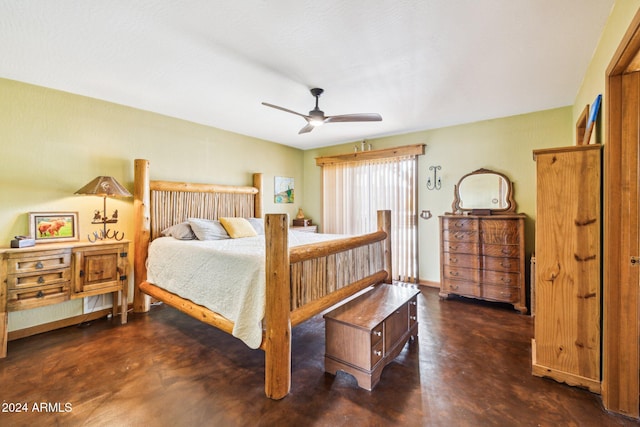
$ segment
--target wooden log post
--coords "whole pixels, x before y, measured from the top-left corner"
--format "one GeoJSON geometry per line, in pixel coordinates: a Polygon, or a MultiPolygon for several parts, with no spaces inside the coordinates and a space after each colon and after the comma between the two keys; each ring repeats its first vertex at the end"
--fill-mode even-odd
{"type": "Polygon", "coordinates": [[[263,180],[263,173],[253,173],[253,186],[259,190],[255,197],[254,202],[254,217],[259,218],[263,218],[264,214],[263,209],[263,191],[264,187],[263,180]]]}
{"type": "Polygon", "coordinates": [[[383,231],[387,234],[387,238],[385,239],[383,247],[384,249],[384,269],[387,273],[387,278],[384,283],[392,283],[393,278],[392,273],[392,259],[391,236],[391,210],[381,210],[377,212],[377,217],[378,229],[383,231]]]}
{"type": "Polygon", "coordinates": [[[134,312],[147,312],[150,308],[150,297],[140,291],[139,286],[145,280],[147,275],[146,262],[150,237],[150,191],[149,168],[149,161],[142,159],[135,159],[134,164],[134,222],[135,226],[134,249],[134,285],[133,306],[134,312]]]}
{"type": "Polygon", "coordinates": [[[272,399],[281,399],[289,393],[291,385],[291,332],[290,309],[290,270],[288,240],[288,214],[267,214],[265,220],[266,260],[265,259],[266,289],[265,324],[266,324],[264,348],[265,354],[265,395],[272,399]]]}
{"type": "Polygon", "coordinates": [[[3,268],[5,263],[1,262],[2,254],[0,254],[0,358],[6,357],[7,351],[8,329],[8,323],[7,300],[8,296],[7,291],[7,287],[6,272],[3,268]]]}

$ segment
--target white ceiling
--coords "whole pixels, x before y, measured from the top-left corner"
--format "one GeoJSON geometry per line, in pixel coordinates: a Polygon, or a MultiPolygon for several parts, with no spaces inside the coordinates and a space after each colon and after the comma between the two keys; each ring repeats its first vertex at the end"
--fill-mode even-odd
{"type": "Polygon", "coordinates": [[[186,1],[132,0],[0,0],[0,76],[118,103],[304,149],[543,110],[572,104],[615,0],[289,0],[192,0],[186,1]],[[306,114],[315,104],[309,88],[324,87],[319,106],[328,115],[375,112],[382,114],[383,122],[327,124],[301,136],[296,132],[306,124],[303,118],[260,105],[264,101],[306,114]]]}

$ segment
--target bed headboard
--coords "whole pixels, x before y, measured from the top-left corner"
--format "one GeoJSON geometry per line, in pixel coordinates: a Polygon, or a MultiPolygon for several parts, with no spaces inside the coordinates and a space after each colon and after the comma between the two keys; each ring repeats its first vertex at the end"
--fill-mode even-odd
{"type": "Polygon", "coordinates": [[[161,231],[172,225],[185,221],[190,217],[212,219],[226,216],[263,218],[262,190],[263,186],[262,174],[253,174],[253,186],[240,186],[192,183],[150,180],[149,169],[149,161],[144,159],[134,159],[134,221],[135,233],[134,274],[136,283],[146,280],[146,262],[148,246],[151,241],[160,235],[161,231]]]}
{"type": "Polygon", "coordinates": [[[262,217],[262,174],[253,174],[253,186],[241,186],[149,180],[149,161],[141,159],[135,159],[136,171],[141,169],[147,173],[135,174],[136,190],[134,196],[136,203],[140,192],[140,203],[144,204],[147,197],[149,224],[148,223],[150,241],[160,236],[161,231],[172,225],[185,221],[190,217],[196,218],[215,219],[222,217],[262,217]],[[138,189],[143,183],[145,188],[138,189]]]}

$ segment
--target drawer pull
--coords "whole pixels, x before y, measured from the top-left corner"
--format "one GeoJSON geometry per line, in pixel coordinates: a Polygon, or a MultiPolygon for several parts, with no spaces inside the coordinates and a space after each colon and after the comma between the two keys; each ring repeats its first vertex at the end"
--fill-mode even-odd
{"type": "Polygon", "coordinates": [[[511,264],[508,262],[504,263],[506,262],[501,262],[500,264],[502,267],[509,268],[511,267],[511,264]]]}
{"type": "Polygon", "coordinates": [[[44,266],[41,261],[38,261],[35,266],[36,269],[42,269],[44,266]]]}
{"type": "Polygon", "coordinates": [[[454,251],[458,249],[458,246],[457,245],[453,246],[455,245],[450,245],[449,248],[450,250],[454,250],[454,251]]]}
{"type": "Polygon", "coordinates": [[[450,258],[450,262],[452,263],[456,263],[458,262],[457,258],[450,258]]]}
{"type": "Polygon", "coordinates": [[[501,250],[502,253],[506,255],[507,254],[509,254],[509,250],[504,248],[501,250]]]}
{"type": "Polygon", "coordinates": [[[382,351],[378,350],[374,350],[374,354],[379,357],[382,356],[382,351]]]}
{"type": "Polygon", "coordinates": [[[416,321],[417,320],[417,316],[410,316],[410,320],[416,321]]]}
{"type": "Polygon", "coordinates": [[[453,276],[458,276],[459,274],[458,272],[454,271],[450,271],[450,275],[453,276]]]}
{"type": "Polygon", "coordinates": [[[417,305],[417,301],[411,301],[410,304],[416,306],[417,305]]]}
{"type": "Polygon", "coordinates": [[[507,283],[511,283],[511,279],[510,278],[506,278],[502,277],[501,280],[503,282],[507,283]]]}
{"type": "Polygon", "coordinates": [[[462,222],[456,222],[455,225],[457,227],[463,227],[464,225],[464,223],[462,222]]]}
{"type": "Polygon", "coordinates": [[[374,335],[379,337],[382,336],[382,332],[380,331],[374,331],[373,333],[374,335]]]}
{"type": "Polygon", "coordinates": [[[44,296],[44,294],[42,290],[41,290],[37,293],[36,297],[39,298],[43,298],[44,296]]]}
{"type": "Polygon", "coordinates": [[[38,285],[39,284],[43,284],[45,281],[44,277],[40,276],[39,276],[37,280],[38,285]]]}

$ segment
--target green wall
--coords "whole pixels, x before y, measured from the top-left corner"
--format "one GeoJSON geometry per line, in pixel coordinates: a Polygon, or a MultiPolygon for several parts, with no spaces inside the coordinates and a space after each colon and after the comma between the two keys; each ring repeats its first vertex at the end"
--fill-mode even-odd
{"type": "MultiPolygon", "coordinates": [[[[250,184],[252,172],[265,172],[265,211],[295,214],[299,206],[316,222],[321,222],[320,168],[315,165],[315,157],[351,151],[358,141],[326,148],[303,151],[273,143],[149,112],[5,79],[0,79],[0,230],[0,245],[7,245],[14,235],[28,233],[27,213],[34,211],[78,211],[80,218],[80,235],[84,236],[96,228],[90,224],[92,211],[102,205],[99,198],[72,195],[76,190],[98,175],[113,175],[132,192],[133,158],[150,159],[152,178],[234,184],[250,184]],[[296,203],[291,205],[275,205],[272,200],[273,176],[293,176],[296,187],[296,203]]],[[[573,105],[546,111],[426,131],[367,140],[376,149],[401,145],[426,144],[426,154],[419,159],[419,210],[428,209],[436,216],[450,210],[454,185],[463,174],[482,167],[494,169],[508,175],[514,182],[518,211],[527,214],[527,253],[532,253],[535,212],[535,167],[531,150],[573,144],[575,122],[586,104],[591,103],[597,94],[604,94],[606,68],[640,4],[640,0],[617,0],[573,105]],[[443,187],[438,191],[428,191],[425,186],[429,165],[440,165],[443,187]]],[[[420,280],[439,282],[438,224],[436,217],[419,221],[420,280]]],[[[15,330],[83,313],[81,300],[10,314],[9,329],[15,330]]],[[[118,227],[129,239],[133,236],[131,200],[108,200],[108,209],[119,209],[120,219],[118,227]]],[[[597,141],[606,143],[602,118],[596,131],[597,141]]],[[[606,117],[606,99],[600,117],[606,117]]]]}
{"type": "Polygon", "coordinates": [[[603,99],[595,133],[595,137],[591,140],[606,144],[606,136],[603,131],[606,127],[606,96],[605,92],[606,70],[612,60],[613,56],[629,26],[634,16],[640,8],[640,0],[617,0],[607,22],[591,61],[585,73],[582,84],[573,105],[573,120],[574,124],[587,104],[591,105],[598,94],[603,94],[603,99]]]}
{"type": "MultiPolygon", "coordinates": [[[[480,168],[492,169],[507,175],[513,182],[518,211],[527,215],[526,227],[527,251],[529,256],[533,250],[535,207],[535,164],[532,157],[533,149],[570,145],[572,140],[572,108],[567,107],[522,115],[382,138],[366,140],[376,149],[416,144],[426,144],[425,155],[419,157],[418,166],[419,195],[418,210],[431,210],[434,217],[428,220],[419,219],[419,280],[429,282],[440,282],[439,257],[439,228],[437,216],[450,211],[453,200],[453,187],[463,175],[480,168]],[[442,179],[442,190],[427,190],[426,182],[431,164],[443,167],[439,172],[442,179]]],[[[305,188],[304,209],[306,214],[321,224],[321,168],[315,165],[315,158],[335,154],[353,152],[354,143],[304,151],[305,188]]]]}
{"type": "MultiPolygon", "coordinates": [[[[93,210],[102,208],[102,200],[97,197],[73,195],[75,191],[99,175],[112,175],[133,193],[133,159],[138,158],[150,159],[151,178],[184,181],[244,185],[252,184],[252,172],[263,172],[265,183],[265,212],[285,212],[292,216],[297,212],[298,204],[273,204],[273,176],[293,177],[297,188],[302,190],[304,182],[302,150],[111,103],[0,78],[0,188],[0,245],[8,245],[13,236],[28,234],[28,211],[77,211],[79,215],[79,233],[82,238],[100,227],[90,224],[93,210]]],[[[11,313],[9,320],[9,330],[15,330],[83,313],[81,299],[57,305],[11,313]]],[[[118,209],[120,220],[116,228],[124,232],[126,238],[133,239],[133,200],[108,199],[107,210],[118,209]]],[[[296,199],[300,200],[303,193],[299,190],[296,199]]]]}

